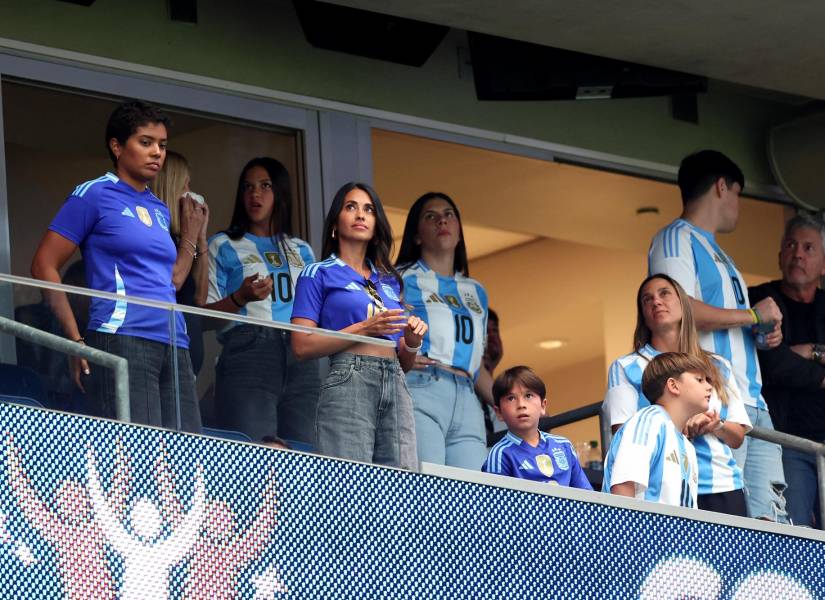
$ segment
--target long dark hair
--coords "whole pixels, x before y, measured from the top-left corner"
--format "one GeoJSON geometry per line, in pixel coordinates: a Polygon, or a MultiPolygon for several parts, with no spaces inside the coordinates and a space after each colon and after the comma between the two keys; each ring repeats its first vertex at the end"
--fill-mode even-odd
{"type": "Polygon", "coordinates": [[[244,203],[244,184],[245,174],[254,167],[261,167],[267,172],[272,182],[274,199],[274,205],[270,221],[270,229],[274,241],[285,236],[293,236],[291,215],[292,197],[289,173],[282,163],[270,157],[258,157],[251,160],[244,166],[239,177],[233,213],[229,227],[223,232],[234,241],[240,239],[249,229],[249,220],[244,203]]]}
{"type": "Polygon", "coordinates": [[[390,260],[393,244],[393,236],[391,226],[388,220],[381,201],[375,190],[367,184],[359,182],[349,182],[342,186],[335,195],[325,220],[323,237],[322,260],[327,258],[333,253],[338,253],[340,247],[338,235],[334,239],[332,234],[344,205],[347,194],[356,189],[364,191],[369,197],[375,209],[376,222],[373,236],[367,247],[366,257],[372,262],[380,273],[388,274],[396,279],[403,291],[403,282],[401,277],[390,260]]]}
{"type": "Polygon", "coordinates": [[[459,241],[455,250],[453,271],[459,271],[465,276],[469,276],[469,269],[467,253],[463,233],[463,227],[459,210],[456,204],[447,194],[439,192],[428,192],[417,199],[410,209],[407,216],[399,254],[395,265],[402,268],[413,264],[421,258],[421,246],[415,241],[418,234],[418,227],[422,211],[427,202],[433,199],[442,199],[450,205],[455,213],[459,226],[459,241]]]}

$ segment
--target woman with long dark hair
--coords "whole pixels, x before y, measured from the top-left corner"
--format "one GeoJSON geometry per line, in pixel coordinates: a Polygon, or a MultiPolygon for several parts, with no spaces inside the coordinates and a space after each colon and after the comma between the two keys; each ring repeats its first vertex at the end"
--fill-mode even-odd
{"type": "Polygon", "coordinates": [[[292,337],[293,350],[300,359],[330,356],[330,370],[321,388],[316,421],[316,447],[322,454],[416,470],[418,465],[411,401],[403,373],[412,367],[427,327],[419,318],[404,315],[401,278],[391,263],[392,231],[379,197],[371,187],[362,183],[347,183],[336,193],[324,225],[323,261],[306,267],[298,279],[292,317],[292,323],[390,340],[396,343],[392,348],[369,343],[359,343],[316,334],[294,333],[292,337]]]}
{"type": "Polygon", "coordinates": [[[656,274],[645,279],[640,286],[636,298],[637,320],[633,344],[633,352],[614,361],[609,368],[608,388],[603,405],[603,411],[613,431],[617,431],[635,412],[651,404],[641,391],[642,373],[652,358],[663,352],[681,352],[700,359],[711,374],[710,382],[713,388],[709,411],[695,416],[688,421],[685,433],[694,441],[699,467],[699,485],[698,508],[747,517],[741,470],[732,456],[731,448],[739,448],[751,425],[732,373],[730,363],[720,356],[706,352],[699,345],[690,299],[680,285],[668,275],[656,274]]]}
{"type": "MultiPolygon", "coordinates": [[[[211,238],[209,244],[209,284],[207,308],[268,320],[288,322],[291,316],[295,281],[305,265],[314,262],[313,250],[305,241],[292,236],[290,179],[286,168],[276,159],[264,157],[250,160],[241,171],[231,223],[227,229],[211,238]]],[[[273,328],[230,323],[217,336],[224,346],[216,368],[216,399],[218,424],[224,428],[242,431],[257,441],[273,433],[283,438],[312,443],[314,436],[314,410],[320,383],[317,360],[298,362],[291,351],[289,332],[273,328]]]]}
{"type": "Polygon", "coordinates": [[[423,461],[479,470],[486,457],[486,433],[482,408],[475,392],[492,405],[490,374],[482,366],[488,318],[488,301],[486,292],[481,284],[470,278],[467,254],[459,210],[454,201],[445,193],[431,192],[419,197],[408,212],[401,247],[396,264],[403,274],[406,301],[415,315],[428,323],[429,328],[414,370],[407,373],[407,383],[413,398],[419,458],[423,461]]]}

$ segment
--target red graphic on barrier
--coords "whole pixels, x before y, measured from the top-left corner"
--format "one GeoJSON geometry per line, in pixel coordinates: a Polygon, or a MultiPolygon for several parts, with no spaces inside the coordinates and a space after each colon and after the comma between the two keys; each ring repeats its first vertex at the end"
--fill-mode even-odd
{"type": "MultiPolygon", "coordinates": [[[[94,450],[89,449],[86,458],[87,483],[69,479],[60,483],[53,497],[45,501],[41,499],[23,465],[19,450],[9,435],[6,454],[10,487],[25,519],[54,548],[65,598],[72,599],[110,599],[169,598],[170,577],[174,566],[186,563],[181,597],[220,599],[238,597],[240,576],[245,568],[263,555],[276,526],[276,483],[273,471],[268,479],[253,521],[243,533],[236,532],[236,511],[221,498],[207,498],[203,467],[198,465],[189,511],[184,511],[184,501],[176,491],[173,475],[163,445],[157,459],[154,483],[158,488],[159,503],[145,496],[134,498],[127,512],[132,476],[128,455],[119,439],[116,446],[114,471],[109,490],[105,490],[99,474],[94,450]],[[122,579],[113,576],[105,552],[107,546],[122,558],[123,572],[122,579]]],[[[251,576],[256,598],[271,598],[278,592],[287,592],[274,565],[268,565],[264,572],[251,576]]],[[[25,543],[13,540],[6,527],[6,515],[0,512],[0,542],[15,545],[15,554],[26,567],[39,560],[25,543]]]]}
{"type": "MultiPolygon", "coordinates": [[[[260,556],[276,526],[276,495],[274,473],[272,473],[253,521],[244,534],[236,533],[236,516],[229,504],[222,500],[210,500],[207,505],[204,526],[194,546],[184,588],[184,597],[192,599],[227,599],[237,597],[238,575],[252,561],[260,556]]],[[[164,451],[162,450],[157,463],[157,475],[162,509],[167,520],[174,526],[181,520],[183,513],[180,500],[174,489],[174,484],[164,451]]]]}
{"type": "MultiPolygon", "coordinates": [[[[72,600],[107,599],[115,598],[114,582],[106,564],[104,553],[105,538],[94,517],[89,494],[85,485],[75,480],[63,481],[51,501],[55,508],[51,508],[39,498],[23,468],[17,449],[9,436],[7,447],[7,459],[10,485],[22,512],[28,521],[53,547],[56,553],[65,597],[72,600]]],[[[116,462],[112,490],[111,511],[119,518],[124,512],[129,476],[129,471],[123,447],[119,442],[116,451],[116,462]]],[[[29,560],[35,560],[27,546],[29,560]]],[[[18,556],[25,562],[25,551],[21,557],[18,550],[18,556]]]]}

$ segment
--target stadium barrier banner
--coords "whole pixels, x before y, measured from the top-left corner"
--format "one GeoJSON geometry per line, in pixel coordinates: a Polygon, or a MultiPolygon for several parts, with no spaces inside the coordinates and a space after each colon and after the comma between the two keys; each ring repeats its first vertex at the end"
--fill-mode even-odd
{"type": "Polygon", "coordinates": [[[481,598],[804,599],[825,597],[825,540],[819,532],[797,534],[794,528],[773,525],[746,527],[743,519],[702,520],[709,514],[681,509],[631,509],[642,504],[601,494],[557,489],[477,473],[460,480],[391,469],[0,403],[0,425],[4,447],[0,483],[0,595],[5,598],[432,598],[481,598]]]}

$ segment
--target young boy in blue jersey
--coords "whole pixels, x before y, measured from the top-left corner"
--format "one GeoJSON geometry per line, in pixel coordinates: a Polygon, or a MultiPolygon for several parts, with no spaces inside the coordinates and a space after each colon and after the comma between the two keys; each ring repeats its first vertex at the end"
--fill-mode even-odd
{"type": "Polygon", "coordinates": [[[698,469],[695,448],[682,432],[688,420],[695,415],[708,411],[712,388],[709,382],[709,369],[701,359],[677,352],[665,352],[654,357],[645,369],[642,378],[642,391],[647,399],[655,399],[653,404],[635,413],[618,431],[613,439],[607,456],[602,491],[659,503],[693,508],[697,507],[698,469]]]}
{"type": "Polygon", "coordinates": [[[517,366],[509,369],[497,377],[493,385],[494,407],[497,417],[506,423],[509,432],[491,450],[481,470],[486,472],[559,485],[592,490],[570,441],[563,437],[540,431],[538,425],[540,417],[545,414],[546,402],[546,388],[544,383],[528,366],[517,366]]]}

